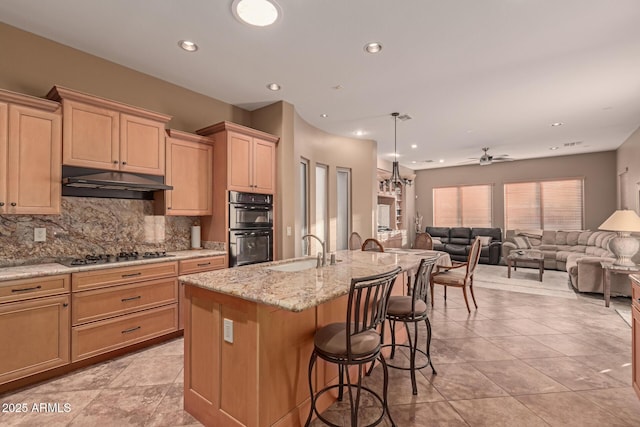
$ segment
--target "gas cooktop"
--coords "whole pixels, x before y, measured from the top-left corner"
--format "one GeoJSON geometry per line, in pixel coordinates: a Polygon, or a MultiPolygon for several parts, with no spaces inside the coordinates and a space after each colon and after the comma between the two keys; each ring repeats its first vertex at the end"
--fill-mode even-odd
{"type": "Polygon", "coordinates": [[[59,260],[58,263],[67,266],[77,266],[101,264],[114,263],[128,261],[172,257],[173,255],[166,254],[166,251],[157,251],[140,253],[136,251],[128,252],[123,251],[115,255],[111,254],[88,254],[81,258],[67,258],[59,260]]]}

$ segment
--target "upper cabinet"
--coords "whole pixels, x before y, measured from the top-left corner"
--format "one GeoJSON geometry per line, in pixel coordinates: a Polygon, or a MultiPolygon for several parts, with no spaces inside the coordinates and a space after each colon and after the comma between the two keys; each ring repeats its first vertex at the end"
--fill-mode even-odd
{"type": "Polygon", "coordinates": [[[62,161],[63,165],[156,175],[165,175],[165,125],[172,117],[158,113],[58,86],[54,86],[46,97],[62,102],[63,116],[63,154],[62,161]]]}
{"type": "Polygon", "coordinates": [[[59,103],[28,96],[0,89],[0,214],[60,214],[61,190],[61,119],[59,103]]]}
{"type": "Polygon", "coordinates": [[[225,181],[227,190],[256,193],[273,194],[276,190],[275,168],[276,162],[276,144],[280,138],[260,131],[228,122],[222,122],[197,131],[198,134],[206,136],[214,136],[216,141],[214,170],[218,171],[218,167],[225,172],[222,177],[225,181]]]}
{"type": "MultiPolygon", "coordinates": [[[[213,156],[214,139],[175,130],[167,130],[166,147],[166,170],[165,183],[172,186],[174,190],[168,190],[164,192],[157,192],[157,196],[164,196],[164,211],[160,214],[196,216],[212,214],[213,156]]],[[[163,206],[162,202],[156,205],[163,206]]]]}

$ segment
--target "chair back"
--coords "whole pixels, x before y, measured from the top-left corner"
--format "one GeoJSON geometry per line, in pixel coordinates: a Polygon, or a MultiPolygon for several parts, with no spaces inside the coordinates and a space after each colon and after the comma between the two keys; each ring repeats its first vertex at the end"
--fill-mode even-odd
{"type": "Polygon", "coordinates": [[[416,273],[413,286],[411,290],[412,300],[412,313],[416,313],[415,306],[417,301],[421,300],[426,303],[427,303],[428,296],[429,282],[433,268],[439,256],[435,256],[437,257],[423,258],[420,263],[416,273]]]}
{"type": "Polygon", "coordinates": [[[416,236],[414,243],[414,248],[417,249],[421,249],[432,250],[433,248],[433,243],[431,235],[427,233],[417,233],[416,236]]]}
{"type": "Polygon", "coordinates": [[[347,307],[347,355],[349,360],[354,360],[354,356],[352,352],[352,338],[357,335],[370,330],[374,330],[386,319],[389,298],[393,284],[401,269],[399,266],[391,271],[376,275],[351,279],[350,290],[347,307]]]}
{"type": "Polygon", "coordinates": [[[481,240],[478,238],[476,238],[473,243],[470,249],[469,256],[467,262],[467,278],[470,278],[474,273],[475,269],[478,264],[480,256],[481,248],[481,240]]]}
{"type": "Polygon", "coordinates": [[[362,245],[361,248],[362,251],[367,251],[384,252],[384,249],[381,243],[377,240],[373,238],[367,238],[362,245]]]}
{"type": "Polygon", "coordinates": [[[352,250],[360,250],[362,246],[362,239],[358,232],[352,232],[349,239],[349,249],[352,250]]]}

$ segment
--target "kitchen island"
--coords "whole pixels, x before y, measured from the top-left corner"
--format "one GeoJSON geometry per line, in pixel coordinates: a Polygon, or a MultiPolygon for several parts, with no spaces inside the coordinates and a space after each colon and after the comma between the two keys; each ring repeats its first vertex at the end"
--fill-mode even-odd
{"type": "MultiPolygon", "coordinates": [[[[338,264],[315,268],[315,259],[306,258],[266,263],[182,276],[179,280],[186,285],[184,399],[184,409],[207,426],[301,426],[306,419],[309,409],[308,362],[313,349],[313,339],[316,329],[326,324],[345,321],[348,294],[351,278],[379,274],[400,266],[405,276],[415,270],[422,258],[442,254],[435,251],[412,251],[383,252],[341,251],[337,253],[338,264]]],[[[314,374],[314,390],[337,381],[337,367],[318,361],[314,374]]],[[[392,294],[404,294],[406,277],[399,276],[392,294]]],[[[336,397],[327,395],[325,399],[316,403],[320,411],[328,408],[336,397]]],[[[439,263],[448,263],[448,256],[439,258],[439,263]]]]}

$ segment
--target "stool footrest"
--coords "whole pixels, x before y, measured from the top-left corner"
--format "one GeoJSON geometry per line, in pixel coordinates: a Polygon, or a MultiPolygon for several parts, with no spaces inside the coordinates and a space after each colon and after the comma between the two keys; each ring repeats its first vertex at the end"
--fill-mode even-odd
{"type": "MultiPolygon", "coordinates": [[[[415,351],[421,354],[427,358],[427,362],[422,365],[415,367],[416,371],[422,369],[431,365],[431,360],[429,355],[424,351],[420,349],[416,348],[415,351]]],[[[411,367],[405,367],[394,365],[390,362],[394,360],[389,357],[385,358],[388,367],[396,369],[407,370],[411,370],[411,367]]],[[[410,349],[412,348],[407,344],[396,344],[395,347],[402,347],[410,349]]],[[[394,346],[391,344],[386,344],[381,346],[381,348],[390,347],[394,346]]],[[[435,370],[432,365],[432,369],[435,375],[437,373],[435,370]]]]}

